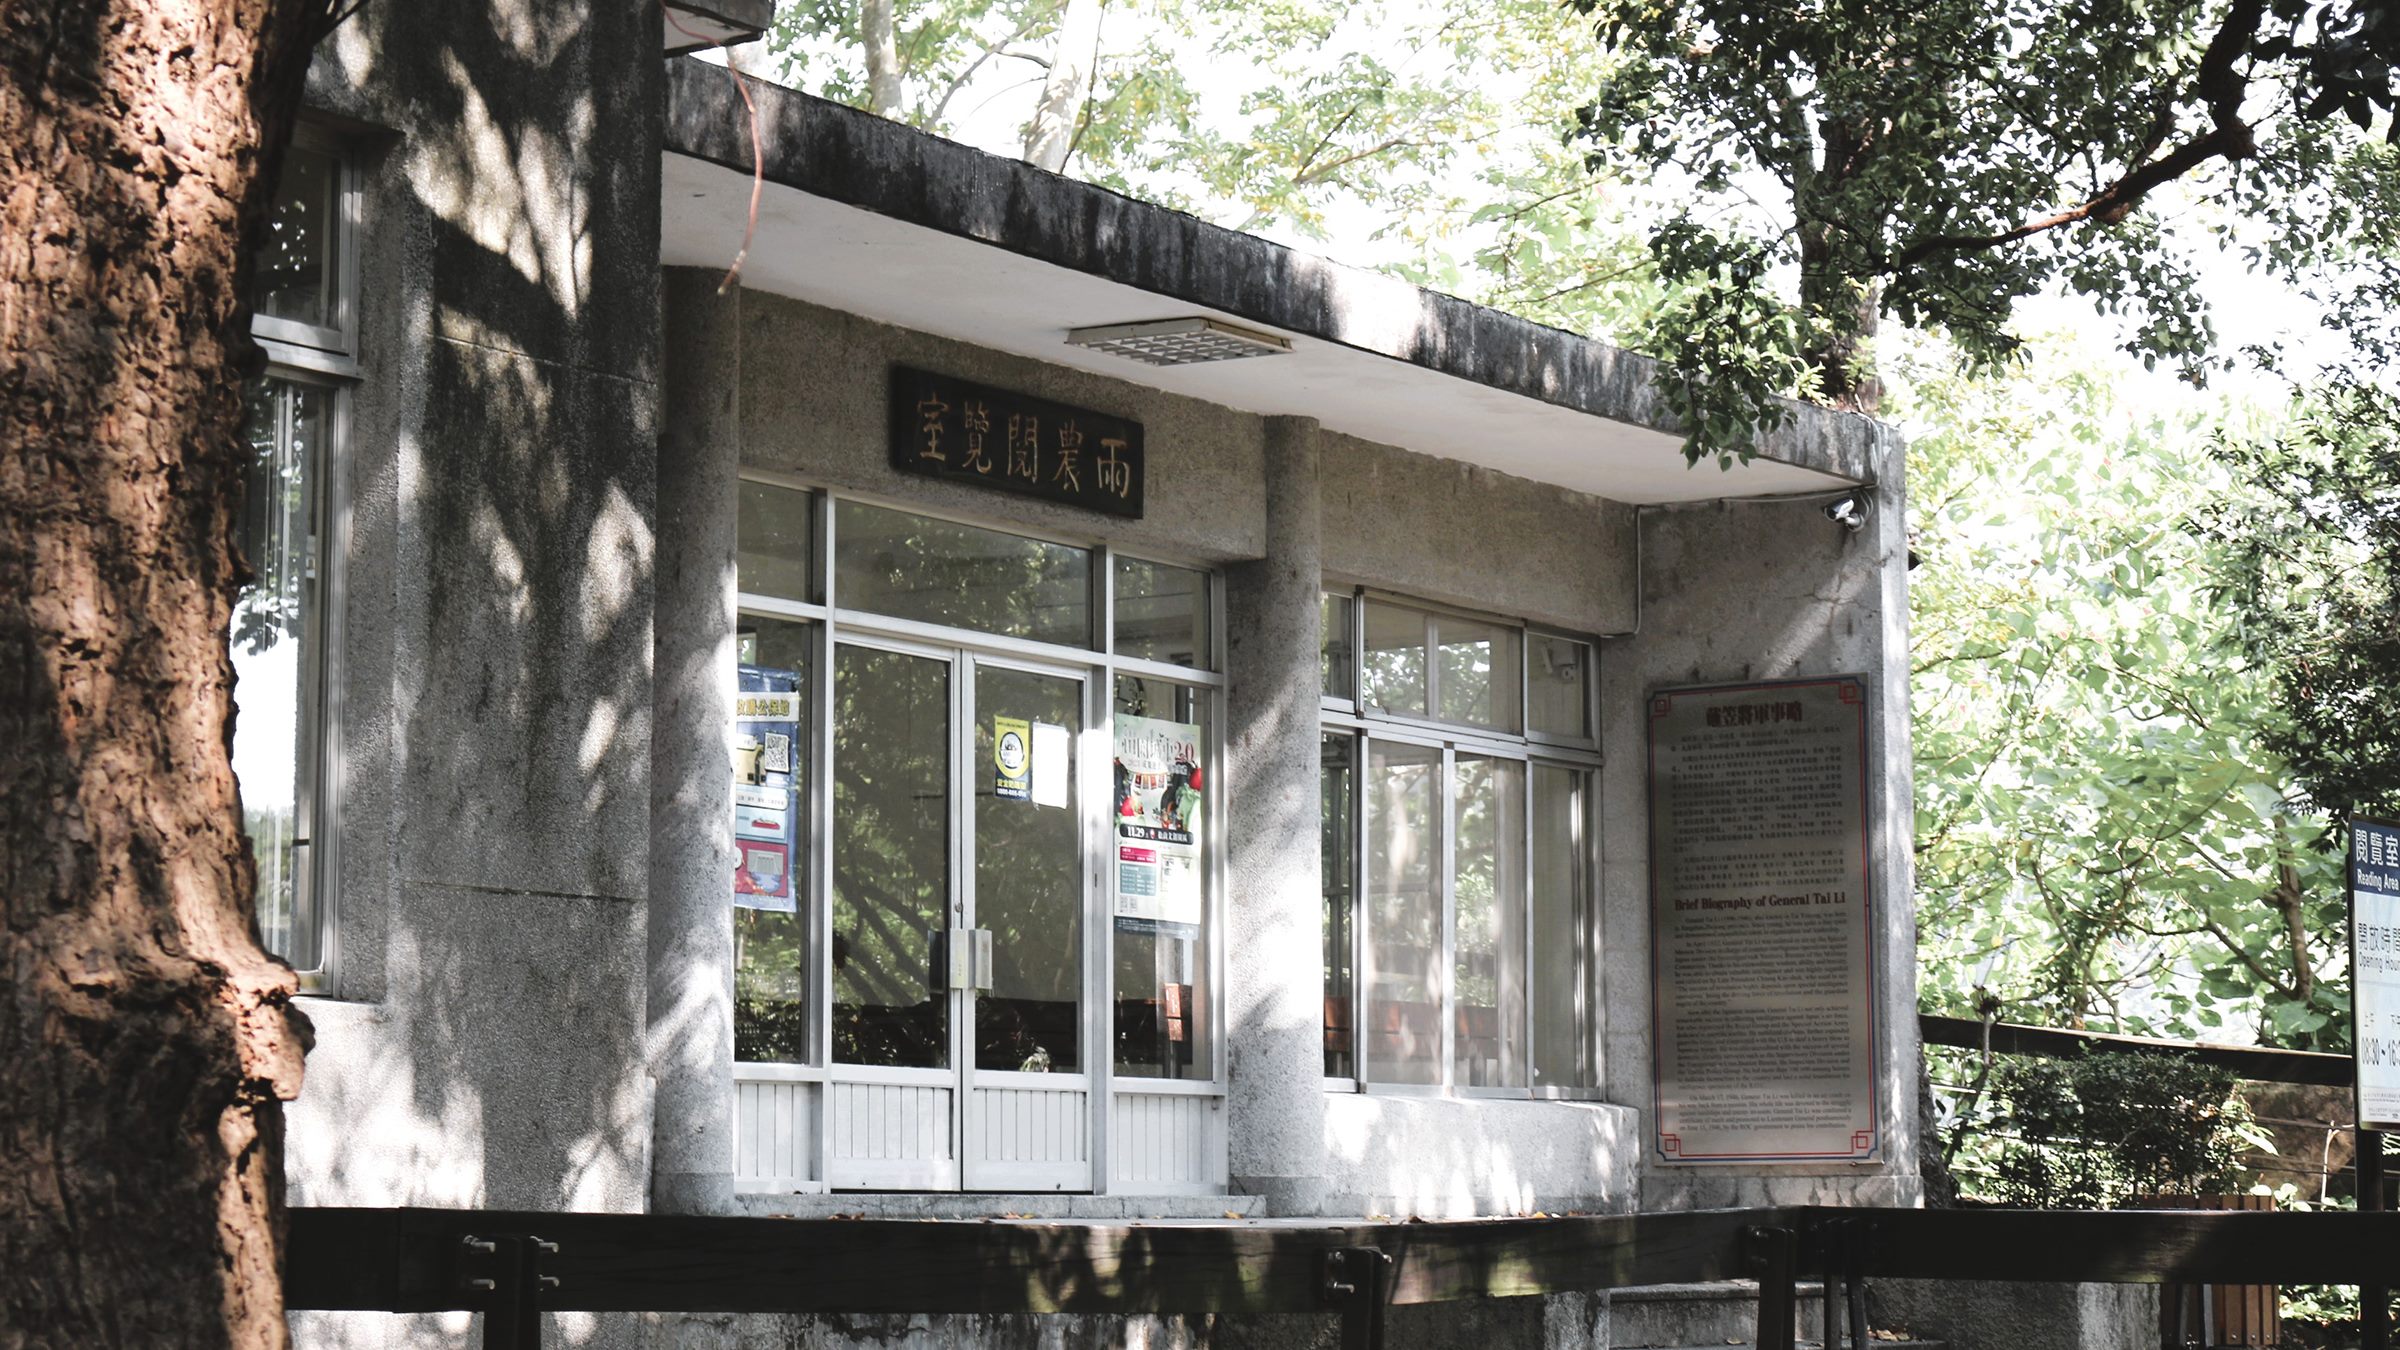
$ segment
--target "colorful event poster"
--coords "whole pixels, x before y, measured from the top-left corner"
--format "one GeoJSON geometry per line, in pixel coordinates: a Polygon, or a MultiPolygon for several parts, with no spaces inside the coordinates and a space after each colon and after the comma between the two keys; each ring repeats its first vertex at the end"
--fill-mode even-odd
{"type": "Polygon", "coordinates": [[[739,669],[731,744],[733,783],[733,823],[737,858],[732,897],[736,906],[787,913],[797,912],[793,867],[798,803],[794,800],[795,766],[800,715],[797,672],[742,664],[739,669]]]}
{"type": "Polygon", "coordinates": [[[1114,717],[1115,784],[1112,809],[1117,821],[1116,924],[1119,930],[1196,938],[1203,913],[1201,834],[1205,786],[1198,725],[1123,714],[1114,717]]]}

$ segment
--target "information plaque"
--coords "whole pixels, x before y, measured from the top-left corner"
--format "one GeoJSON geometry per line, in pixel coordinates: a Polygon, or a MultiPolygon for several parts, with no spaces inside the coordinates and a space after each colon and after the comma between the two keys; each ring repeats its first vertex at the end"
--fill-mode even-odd
{"type": "Polygon", "coordinates": [[[2352,953],[2356,1123],[2363,1129],[2392,1131],[2400,1128],[2400,824],[2353,818],[2348,865],[2352,953]]]}
{"type": "Polygon", "coordinates": [[[1880,1156],[1871,820],[1867,781],[1868,703],[1863,677],[1842,677],[1658,691],[1648,698],[1653,1000],[1654,1156],[1661,1163],[1866,1162],[1880,1156]]]}

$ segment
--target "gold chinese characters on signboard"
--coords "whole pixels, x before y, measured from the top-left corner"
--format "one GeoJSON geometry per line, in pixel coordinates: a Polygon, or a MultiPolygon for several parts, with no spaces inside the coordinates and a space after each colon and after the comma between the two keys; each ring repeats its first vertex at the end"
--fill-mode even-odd
{"type": "Polygon", "coordinates": [[[902,472],[976,484],[1130,518],[1143,516],[1144,463],[1141,425],[1127,419],[904,366],[894,366],[891,386],[890,463],[902,472]]]}

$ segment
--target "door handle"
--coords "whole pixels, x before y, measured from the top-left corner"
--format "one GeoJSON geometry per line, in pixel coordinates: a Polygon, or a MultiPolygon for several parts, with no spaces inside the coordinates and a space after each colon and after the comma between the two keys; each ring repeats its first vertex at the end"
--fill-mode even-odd
{"type": "Polygon", "coordinates": [[[977,991],[989,992],[993,986],[993,933],[987,929],[976,929],[972,931],[973,945],[973,986],[977,991]]]}
{"type": "Polygon", "coordinates": [[[941,941],[944,952],[944,987],[953,990],[963,990],[975,988],[973,973],[973,930],[961,928],[949,928],[942,931],[941,941]]]}

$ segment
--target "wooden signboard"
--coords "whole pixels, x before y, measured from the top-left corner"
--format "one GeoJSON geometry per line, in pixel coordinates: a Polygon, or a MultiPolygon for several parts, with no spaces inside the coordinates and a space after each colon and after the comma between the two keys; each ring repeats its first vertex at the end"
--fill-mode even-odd
{"type": "Polygon", "coordinates": [[[1649,699],[1654,1101],[1652,1155],[1660,1163],[1866,1162],[1880,1156],[1873,861],[1867,775],[1868,703],[1863,677],[1841,677],[1655,691],[1649,699]]]}
{"type": "Polygon", "coordinates": [[[904,366],[894,366],[891,378],[890,457],[898,471],[1027,495],[1103,513],[1139,519],[1144,513],[1144,456],[1141,424],[1126,419],[904,366]]]}

